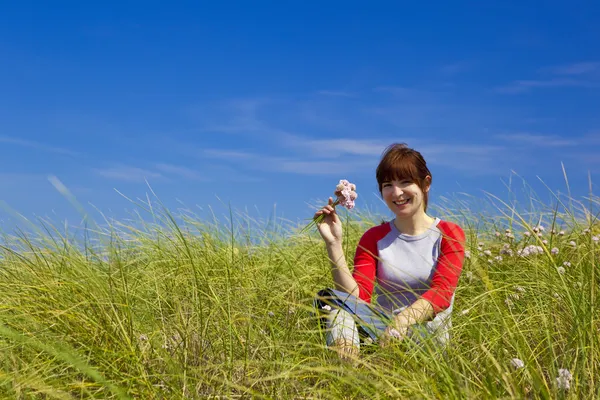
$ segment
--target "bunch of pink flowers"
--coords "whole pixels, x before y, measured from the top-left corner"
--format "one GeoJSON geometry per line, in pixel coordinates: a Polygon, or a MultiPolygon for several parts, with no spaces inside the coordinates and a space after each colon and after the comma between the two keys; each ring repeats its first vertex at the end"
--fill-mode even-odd
{"type": "MultiPolygon", "coordinates": [[[[332,205],[334,207],[340,205],[350,210],[355,207],[355,200],[357,199],[358,195],[356,191],[356,185],[342,178],[336,186],[334,193],[336,199],[332,205]]],[[[321,214],[305,227],[301,232],[303,232],[307,230],[314,225],[318,224],[325,218],[325,214],[321,214]]]]}
{"type": "Polygon", "coordinates": [[[339,204],[345,207],[349,210],[355,207],[355,200],[356,200],[358,196],[356,192],[356,185],[351,183],[346,180],[340,180],[334,192],[337,198],[333,205],[339,204]]]}

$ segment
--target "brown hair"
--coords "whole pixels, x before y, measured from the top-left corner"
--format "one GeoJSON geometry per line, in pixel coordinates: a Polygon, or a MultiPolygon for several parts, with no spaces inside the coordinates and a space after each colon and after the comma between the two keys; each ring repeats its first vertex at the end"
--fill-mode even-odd
{"type": "Polygon", "coordinates": [[[428,200],[428,193],[426,190],[427,186],[431,181],[427,182],[426,177],[431,177],[431,173],[428,168],[425,160],[419,152],[410,148],[404,143],[394,143],[386,148],[383,153],[379,164],[376,170],[376,176],[380,195],[382,192],[382,183],[394,180],[403,180],[405,179],[417,184],[423,192],[424,198],[424,209],[427,210],[428,200]]]}

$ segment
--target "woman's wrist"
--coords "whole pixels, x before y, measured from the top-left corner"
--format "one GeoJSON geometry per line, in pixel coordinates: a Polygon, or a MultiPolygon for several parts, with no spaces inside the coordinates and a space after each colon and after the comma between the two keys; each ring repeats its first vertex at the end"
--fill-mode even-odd
{"type": "Polygon", "coordinates": [[[325,241],[326,245],[328,249],[333,248],[340,247],[341,249],[342,245],[342,241],[341,239],[337,240],[338,239],[331,241],[325,241]]]}

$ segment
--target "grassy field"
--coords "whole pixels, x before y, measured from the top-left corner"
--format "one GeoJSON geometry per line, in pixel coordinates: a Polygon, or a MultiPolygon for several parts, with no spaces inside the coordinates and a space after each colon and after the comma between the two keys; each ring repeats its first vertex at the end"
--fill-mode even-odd
{"type": "MultiPolygon", "coordinates": [[[[519,214],[497,199],[489,199],[493,212],[473,211],[473,207],[456,200],[459,209],[437,209],[432,214],[461,223],[467,233],[469,253],[457,291],[453,317],[452,342],[445,355],[426,345],[416,347],[406,343],[384,350],[373,348],[363,351],[357,365],[341,362],[326,348],[311,307],[315,292],[332,284],[324,246],[314,231],[304,235],[294,234],[283,221],[264,224],[231,212],[229,223],[205,222],[186,210],[175,213],[145,205],[148,218],[127,222],[112,221],[101,228],[96,225],[66,233],[40,221],[37,233],[4,236],[0,256],[0,397],[13,399],[134,398],[138,399],[177,398],[428,398],[559,398],[588,399],[600,397],[600,319],[599,280],[600,234],[592,209],[600,204],[592,197],[585,205],[572,202],[534,205],[535,210],[519,214]]],[[[346,217],[346,255],[350,261],[361,232],[381,220],[356,211],[346,217]]]]}

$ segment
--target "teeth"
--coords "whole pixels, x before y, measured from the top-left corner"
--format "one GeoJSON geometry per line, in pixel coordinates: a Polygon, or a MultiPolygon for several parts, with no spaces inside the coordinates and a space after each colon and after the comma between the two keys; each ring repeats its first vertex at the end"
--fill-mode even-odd
{"type": "Polygon", "coordinates": [[[409,201],[407,198],[406,200],[400,201],[395,201],[394,203],[398,205],[402,205],[407,203],[409,201]]]}

